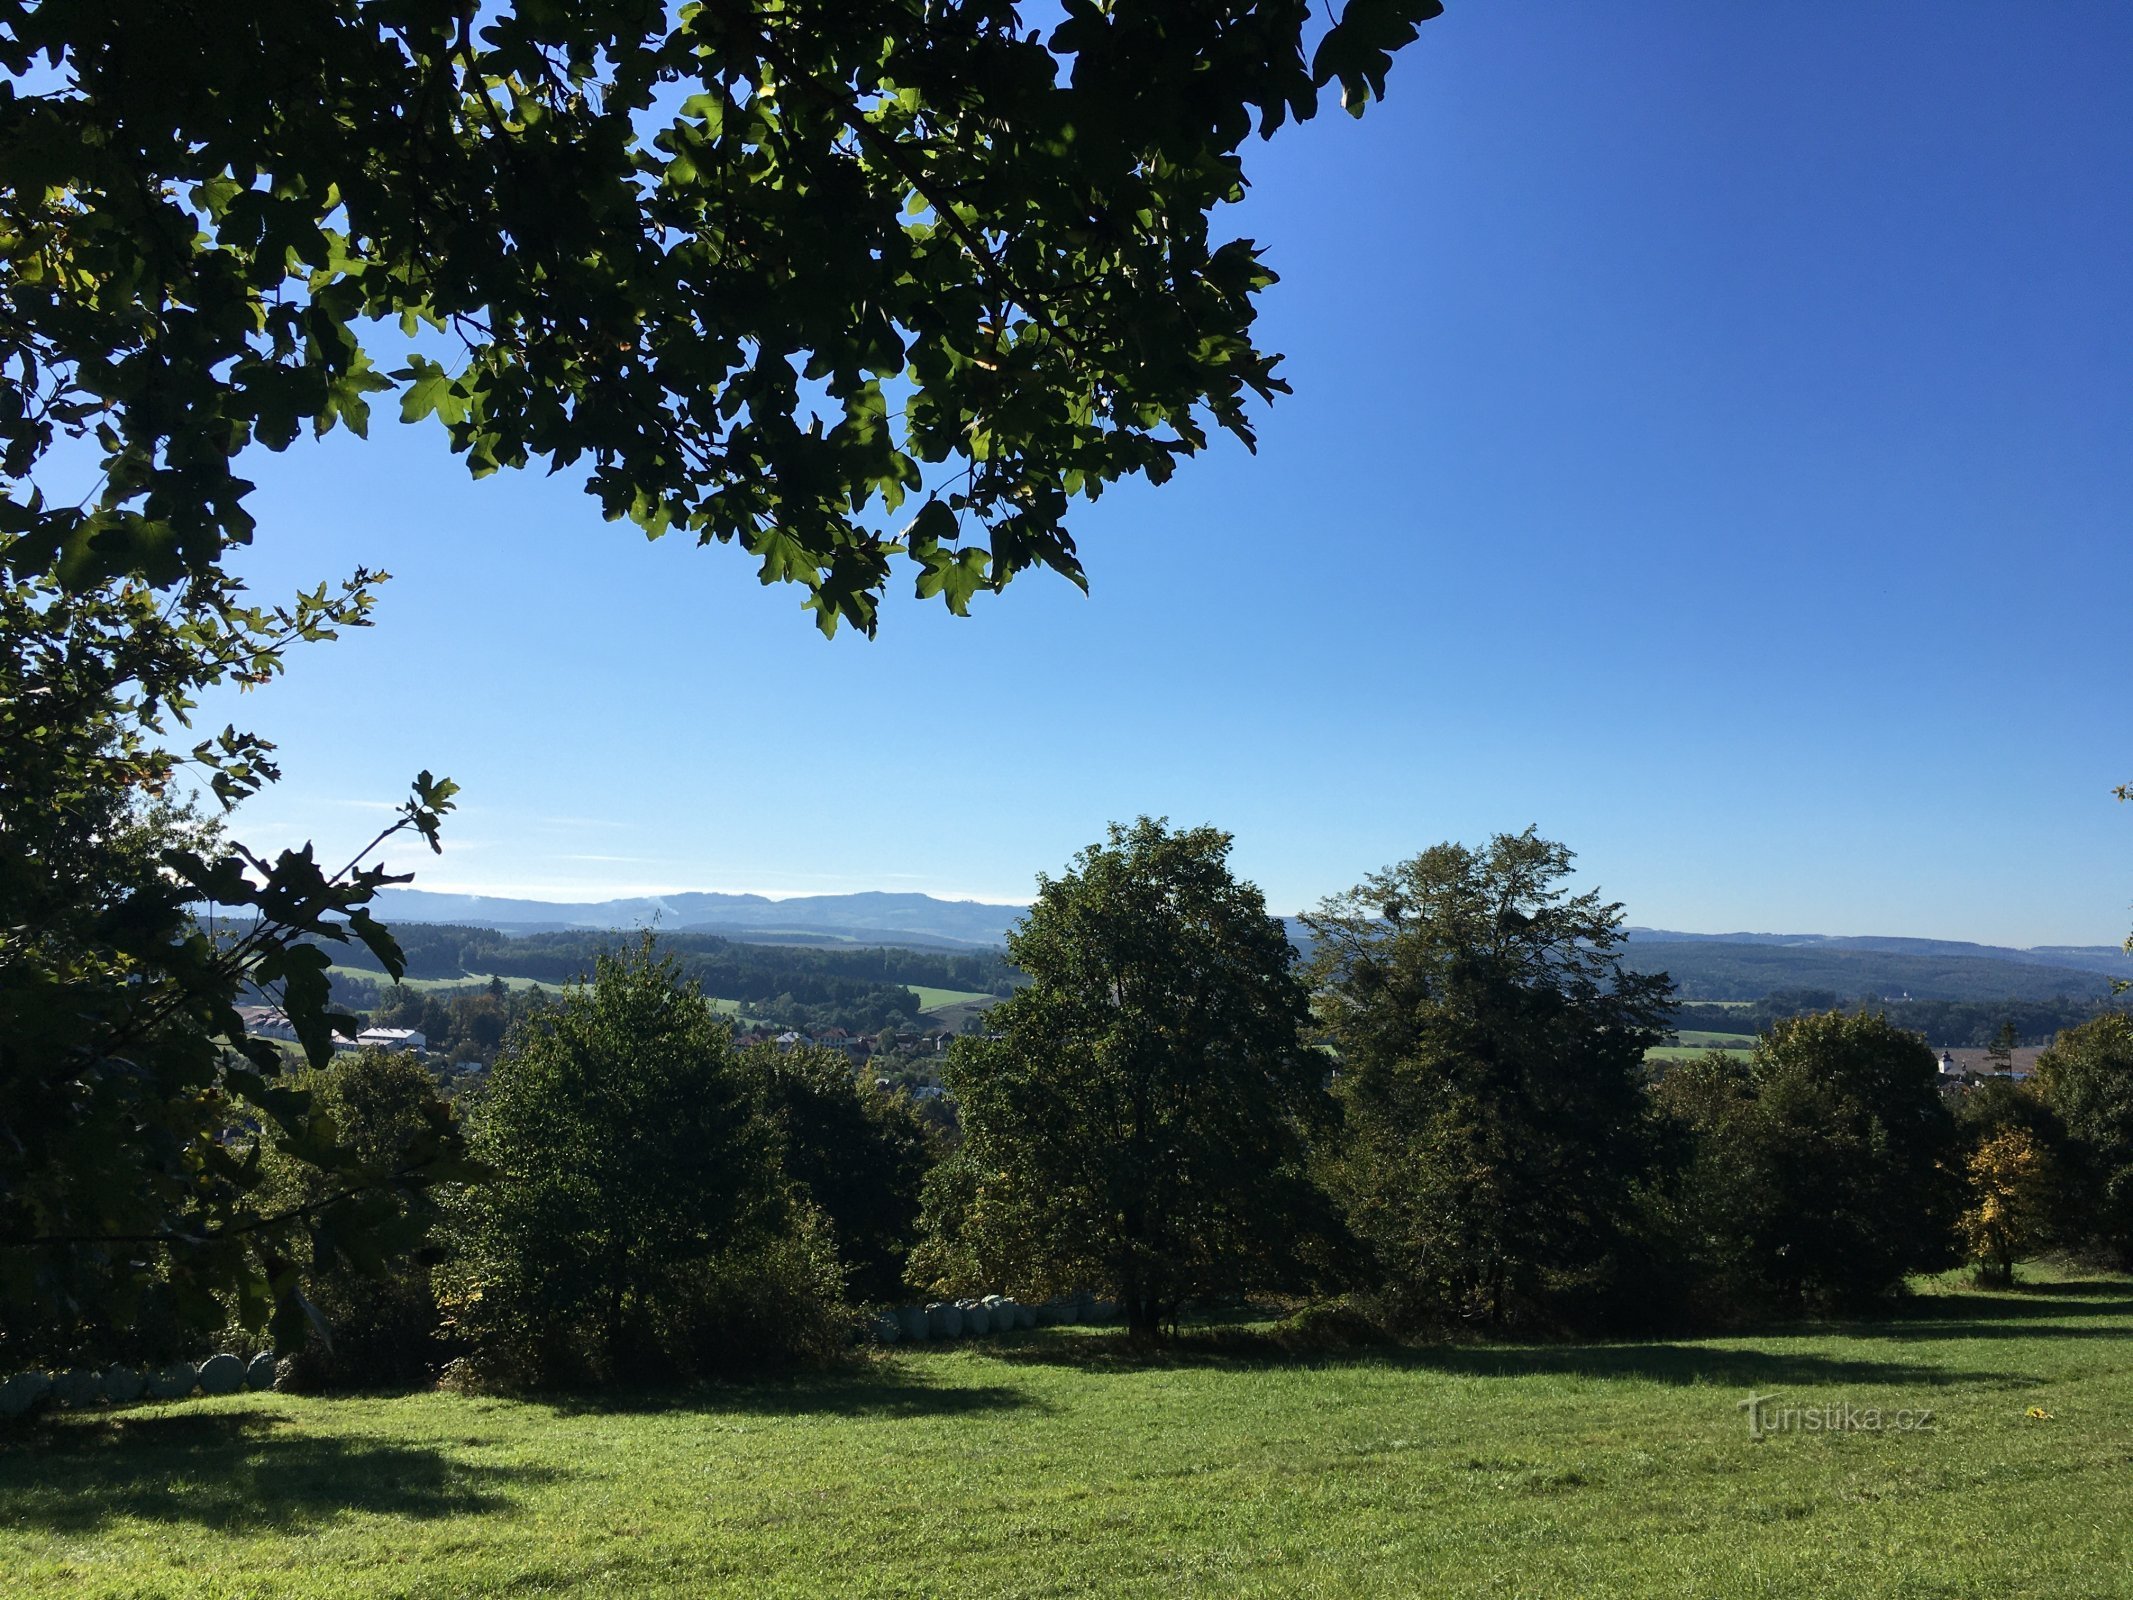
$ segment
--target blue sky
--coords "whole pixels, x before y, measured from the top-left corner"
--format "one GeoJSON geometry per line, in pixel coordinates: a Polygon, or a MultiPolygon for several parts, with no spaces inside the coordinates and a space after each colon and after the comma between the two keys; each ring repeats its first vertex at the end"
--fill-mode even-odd
{"type": "Polygon", "coordinates": [[[2022,943],[2117,941],[2133,900],[2133,813],[2108,792],[2133,774],[2126,699],[2133,590],[2133,9],[2116,4],[1584,5],[1458,1],[1397,64],[1390,99],[1358,124],[1336,113],[1254,149],[1254,195],[1231,216],[1283,273],[1261,323],[1297,392],[1264,417],[1260,455],[1218,447],[1163,489],[1116,492],[1078,515],[1093,594],[1033,575],[960,622],[899,594],[876,641],[819,638],[791,590],[759,588],[747,558],[610,526],[569,482],[524,474],[473,484],[433,430],[391,426],[250,462],[262,535],[242,565],[265,593],[369,563],[393,571],[375,630],[300,654],[284,683],[205,708],[280,740],[287,780],[239,815],[248,841],[346,846],[424,765],[460,780],[465,804],[417,886],[574,900],[681,888],[803,893],[879,888],[1016,900],[1113,820],[1145,812],[1231,829],[1237,867],[1290,910],[1437,841],[1538,824],[1638,923],[1663,927],[1904,934],[2022,943]]]}

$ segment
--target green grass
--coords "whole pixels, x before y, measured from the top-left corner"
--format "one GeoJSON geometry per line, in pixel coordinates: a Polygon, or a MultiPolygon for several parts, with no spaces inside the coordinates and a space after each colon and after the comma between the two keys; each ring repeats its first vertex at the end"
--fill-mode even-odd
{"type": "Polygon", "coordinates": [[[932,1012],[946,1007],[964,1005],[981,1001],[990,1002],[993,997],[984,992],[962,991],[928,985],[904,985],[919,1001],[923,1012],[932,1012]]]}
{"type": "MultiPolygon", "coordinates": [[[[1678,1062],[1698,1059],[1711,1052],[1707,1046],[1670,1045],[1651,1047],[1645,1051],[1645,1062],[1678,1062]]],[[[1721,1052],[1745,1061],[1750,1053],[1745,1049],[1734,1049],[1721,1052]]]]}
{"type": "Polygon", "coordinates": [[[1675,1038],[1678,1046],[1705,1049],[1751,1050],[1758,1036],[1752,1033],[1740,1033],[1685,1029],[1677,1031],[1675,1038]]]}
{"type": "Polygon", "coordinates": [[[1990,1295],[1943,1286],[1887,1321],[1698,1341],[1424,1349],[1304,1362],[1205,1334],[1164,1359],[1135,1361],[1111,1335],[1051,1329],[981,1346],[912,1348],[825,1377],[656,1396],[533,1403],[436,1395],[336,1400],[254,1396],[44,1422],[0,1438],[0,1588],[13,1597],[576,1595],[651,1596],[1746,1596],[2073,1597],[2133,1594],[2133,1284],[2097,1280],[1990,1295]],[[1931,1431],[1792,1432],[1752,1441],[1737,1402],[1760,1393],[1791,1405],[1932,1409],[1931,1431]]]}
{"type": "MultiPolygon", "coordinates": [[[[404,987],[421,992],[456,990],[470,991],[486,987],[493,980],[492,975],[480,974],[446,978],[404,978],[399,981],[404,987]]],[[[392,980],[382,971],[337,965],[327,969],[334,978],[368,981],[382,988],[390,987],[392,980]]],[[[509,991],[523,991],[539,986],[554,992],[564,986],[554,981],[546,982],[526,977],[504,976],[500,980],[509,991]]]]}

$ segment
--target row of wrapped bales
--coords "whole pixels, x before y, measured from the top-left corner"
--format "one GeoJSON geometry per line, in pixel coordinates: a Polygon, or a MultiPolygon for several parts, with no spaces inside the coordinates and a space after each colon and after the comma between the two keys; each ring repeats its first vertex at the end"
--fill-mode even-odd
{"type": "Polygon", "coordinates": [[[72,1368],[55,1373],[39,1371],[19,1372],[0,1382],[0,1418],[21,1416],[39,1407],[79,1409],[130,1403],[141,1399],[178,1400],[198,1393],[214,1396],[271,1388],[276,1376],[276,1358],[264,1352],[248,1360],[235,1354],[219,1353],[200,1363],[180,1362],[145,1370],[119,1365],[104,1369],[72,1368]]]}
{"type": "Polygon", "coordinates": [[[1037,1305],[1026,1305],[1000,1295],[899,1307],[876,1315],[870,1329],[871,1336],[880,1343],[917,1342],[988,1336],[1061,1324],[1081,1324],[1110,1321],[1116,1314],[1115,1302],[1098,1299],[1085,1290],[1074,1295],[1056,1298],[1037,1305]]]}

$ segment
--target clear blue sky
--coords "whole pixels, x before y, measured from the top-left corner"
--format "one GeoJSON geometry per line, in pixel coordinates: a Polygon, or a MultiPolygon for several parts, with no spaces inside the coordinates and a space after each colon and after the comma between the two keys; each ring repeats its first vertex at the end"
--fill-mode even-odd
{"type": "Polygon", "coordinates": [[[2117,941],[2133,900],[2133,812],[2108,794],[2132,774],[2133,8],[2120,4],[1596,5],[1457,0],[1397,64],[1390,100],[1358,124],[1336,113],[1255,150],[1253,198],[1233,215],[1282,272],[1262,324],[1298,392],[1264,417],[1261,454],[1217,448],[1164,489],[1117,492],[1078,517],[1093,594],[1033,575],[959,622],[900,594],[877,641],[819,638],[791,590],[758,588],[746,558],[607,526],[569,482],[526,475],[473,484],[427,426],[258,459],[260,542],[244,565],[267,592],[368,562],[394,571],[374,631],[300,655],[284,683],[206,716],[240,715],[281,743],[288,779],[240,816],[247,839],[343,846],[426,764],[464,784],[464,807],[417,886],[571,899],[685,888],[801,893],[883,888],[1016,900],[1113,819],[1148,812],[1234,831],[1236,865],[1290,910],[1435,841],[1539,824],[1639,923],[1665,927],[1908,934],[2023,943],[2117,941]]]}

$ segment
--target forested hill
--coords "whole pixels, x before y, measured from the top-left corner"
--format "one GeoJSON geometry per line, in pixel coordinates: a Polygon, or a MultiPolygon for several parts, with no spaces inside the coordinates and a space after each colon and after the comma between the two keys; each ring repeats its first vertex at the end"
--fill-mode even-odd
{"type": "Polygon", "coordinates": [[[940,899],[919,893],[866,893],[772,899],[757,895],[689,892],[587,903],[553,902],[387,888],[378,895],[374,909],[381,920],[396,927],[417,923],[474,926],[517,934],[578,929],[607,930],[655,926],[664,932],[718,934],[751,942],[973,949],[1004,946],[1007,931],[1025,910],[1019,905],[940,899]]]}
{"type": "Polygon", "coordinates": [[[1951,1001],[2099,999],[2111,994],[2112,976],[2133,977],[2133,962],[2111,947],[2063,947],[2029,950],[1929,940],[1760,935],[1699,935],[1632,929],[1628,962],[1638,970],[1669,972],[1684,1000],[1746,1001],[1784,990],[1823,990],[1850,998],[1909,997],[1951,1001]]]}
{"type": "MultiPolygon", "coordinates": [[[[699,933],[660,934],[658,946],[705,995],[738,1002],[744,1012],[796,1024],[838,1024],[856,1031],[916,1023],[922,1007],[913,987],[1000,996],[1012,991],[1018,977],[997,953],[880,947],[826,949],[745,943],[699,933]]],[[[512,937],[490,928],[402,922],[393,929],[407,959],[406,977],[416,980],[477,982],[492,977],[530,979],[549,986],[588,976],[597,953],[634,941],[640,934],[576,929],[512,937]]],[[[337,967],[385,976],[381,965],[358,943],[328,947],[337,967]]]]}

